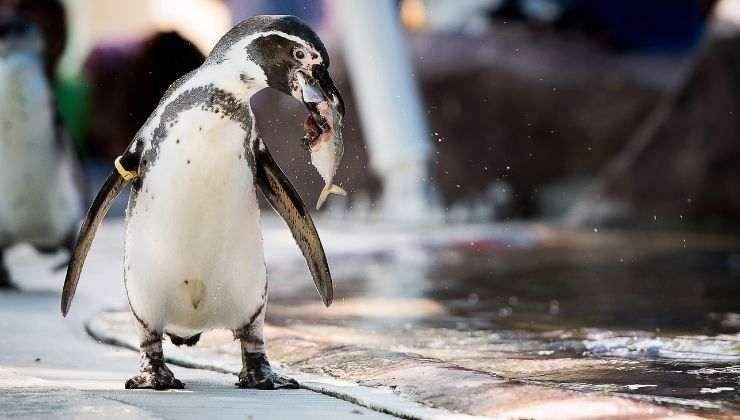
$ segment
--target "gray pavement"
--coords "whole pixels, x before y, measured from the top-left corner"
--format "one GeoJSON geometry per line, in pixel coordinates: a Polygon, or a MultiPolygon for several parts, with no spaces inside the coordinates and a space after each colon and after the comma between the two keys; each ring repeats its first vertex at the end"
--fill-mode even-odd
{"type": "Polygon", "coordinates": [[[135,373],[138,365],[138,356],[135,352],[97,343],[84,332],[84,321],[100,310],[113,307],[121,308],[125,304],[120,277],[120,228],[102,230],[87,265],[70,317],[64,320],[59,311],[59,292],[64,273],[50,273],[49,268],[59,259],[38,257],[30,249],[23,247],[12,250],[10,257],[11,272],[25,292],[0,293],[0,418],[140,418],[187,419],[191,418],[288,419],[312,418],[333,419],[357,418],[378,419],[391,417],[338,399],[306,390],[268,391],[241,390],[234,387],[235,376],[226,374],[171,366],[176,375],[187,384],[187,389],[178,391],[132,391],[123,389],[124,381],[135,373]]]}

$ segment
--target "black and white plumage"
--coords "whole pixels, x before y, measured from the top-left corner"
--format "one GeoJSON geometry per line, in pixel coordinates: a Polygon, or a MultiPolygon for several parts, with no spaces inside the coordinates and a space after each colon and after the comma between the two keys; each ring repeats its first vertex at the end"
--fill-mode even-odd
{"type": "MultiPolygon", "coordinates": [[[[328,74],[329,57],[319,38],[299,19],[289,16],[258,16],[240,23],[221,39],[203,65],[173,84],[119,161],[124,170],[136,172],[127,211],[124,277],[130,308],[139,325],[142,361],[141,372],[126,383],[127,388],[179,388],[183,386],[164,365],[161,342],[164,333],[176,344],[194,345],[200,332],[215,328],[230,329],[241,343],[244,365],[237,386],[268,389],[298,386],[294,380],[273,373],[266,358],[262,330],[268,291],[256,189],[260,189],[288,225],[304,255],[320,295],[328,307],[333,297],[332,281],[323,248],[306,206],[273,159],[257,131],[249,101],[253,94],[269,86],[305,102],[307,92],[298,75],[309,80],[311,95],[319,95],[335,105],[343,102],[328,74]]],[[[84,260],[97,228],[113,200],[127,182],[118,171],[113,171],[97,196],[82,227],[63,290],[62,313],[67,315],[84,260]]]]}
{"type": "Polygon", "coordinates": [[[42,252],[51,252],[65,248],[71,251],[74,235],[83,211],[81,179],[77,157],[57,113],[49,81],[44,71],[42,36],[34,24],[20,17],[8,17],[0,20],[0,172],[0,281],[0,288],[13,286],[3,260],[3,251],[17,243],[29,243],[42,252]]]}

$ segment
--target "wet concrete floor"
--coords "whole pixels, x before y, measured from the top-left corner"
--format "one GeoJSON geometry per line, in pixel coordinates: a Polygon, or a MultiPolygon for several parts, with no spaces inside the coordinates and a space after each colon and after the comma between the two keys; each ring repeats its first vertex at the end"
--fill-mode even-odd
{"type": "MultiPolygon", "coordinates": [[[[303,277],[302,267],[269,267],[275,279],[268,318],[272,324],[325,338],[337,345],[357,345],[411,354],[452,363],[460,369],[487,373],[497,378],[561,389],[610,393],[712,416],[740,415],[740,243],[736,238],[677,233],[569,232],[535,226],[520,226],[494,231],[474,231],[442,238],[417,232],[414,241],[390,242],[362,255],[338,256],[332,259],[338,302],[328,310],[321,309],[309,284],[296,291],[297,280],[283,286],[282,278],[303,277]]],[[[320,364],[297,359],[290,362],[299,367],[321,369],[320,364]]],[[[335,376],[349,375],[356,370],[345,365],[335,376]]]]}
{"type": "MultiPolygon", "coordinates": [[[[463,413],[519,418],[662,418],[672,416],[740,417],[740,238],[666,232],[566,231],[539,225],[451,226],[404,228],[321,220],[317,221],[333,273],[336,288],[334,305],[327,309],[320,302],[295,243],[280,221],[266,216],[263,226],[270,288],[266,335],[270,357],[289,369],[355,381],[364,385],[389,387],[402,396],[429,405],[463,413]]],[[[108,299],[116,308],[125,309],[120,276],[122,223],[108,221],[90,255],[90,266],[83,274],[79,293],[106,285],[108,299]]],[[[238,369],[239,354],[230,332],[219,331],[205,335],[198,346],[181,351],[197,358],[198,364],[231,363],[238,369]]],[[[99,318],[117,334],[134,334],[126,313],[99,318]]]]}

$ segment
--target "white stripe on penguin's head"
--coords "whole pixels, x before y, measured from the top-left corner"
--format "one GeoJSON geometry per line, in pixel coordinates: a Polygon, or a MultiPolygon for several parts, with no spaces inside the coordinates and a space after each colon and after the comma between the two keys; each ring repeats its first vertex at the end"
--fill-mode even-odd
{"type": "Polygon", "coordinates": [[[213,66],[227,66],[232,69],[243,69],[243,78],[247,81],[252,81],[258,76],[264,76],[258,82],[264,86],[272,87],[291,96],[295,81],[295,76],[298,71],[302,71],[306,74],[311,74],[314,66],[323,65],[323,57],[319,50],[306,40],[294,35],[279,31],[265,31],[252,34],[234,43],[226,50],[219,53],[217,61],[210,61],[213,66]],[[254,63],[261,68],[260,72],[254,72],[254,63]]]}

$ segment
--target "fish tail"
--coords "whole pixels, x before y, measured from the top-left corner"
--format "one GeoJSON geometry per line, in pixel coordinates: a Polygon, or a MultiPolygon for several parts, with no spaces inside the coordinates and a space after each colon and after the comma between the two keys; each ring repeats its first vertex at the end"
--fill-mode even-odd
{"type": "Polygon", "coordinates": [[[347,195],[346,191],[340,187],[334,184],[328,184],[322,189],[316,206],[316,210],[320,210],[326,200],[330,194],[335,194],[345,196],[347,195]]]}

